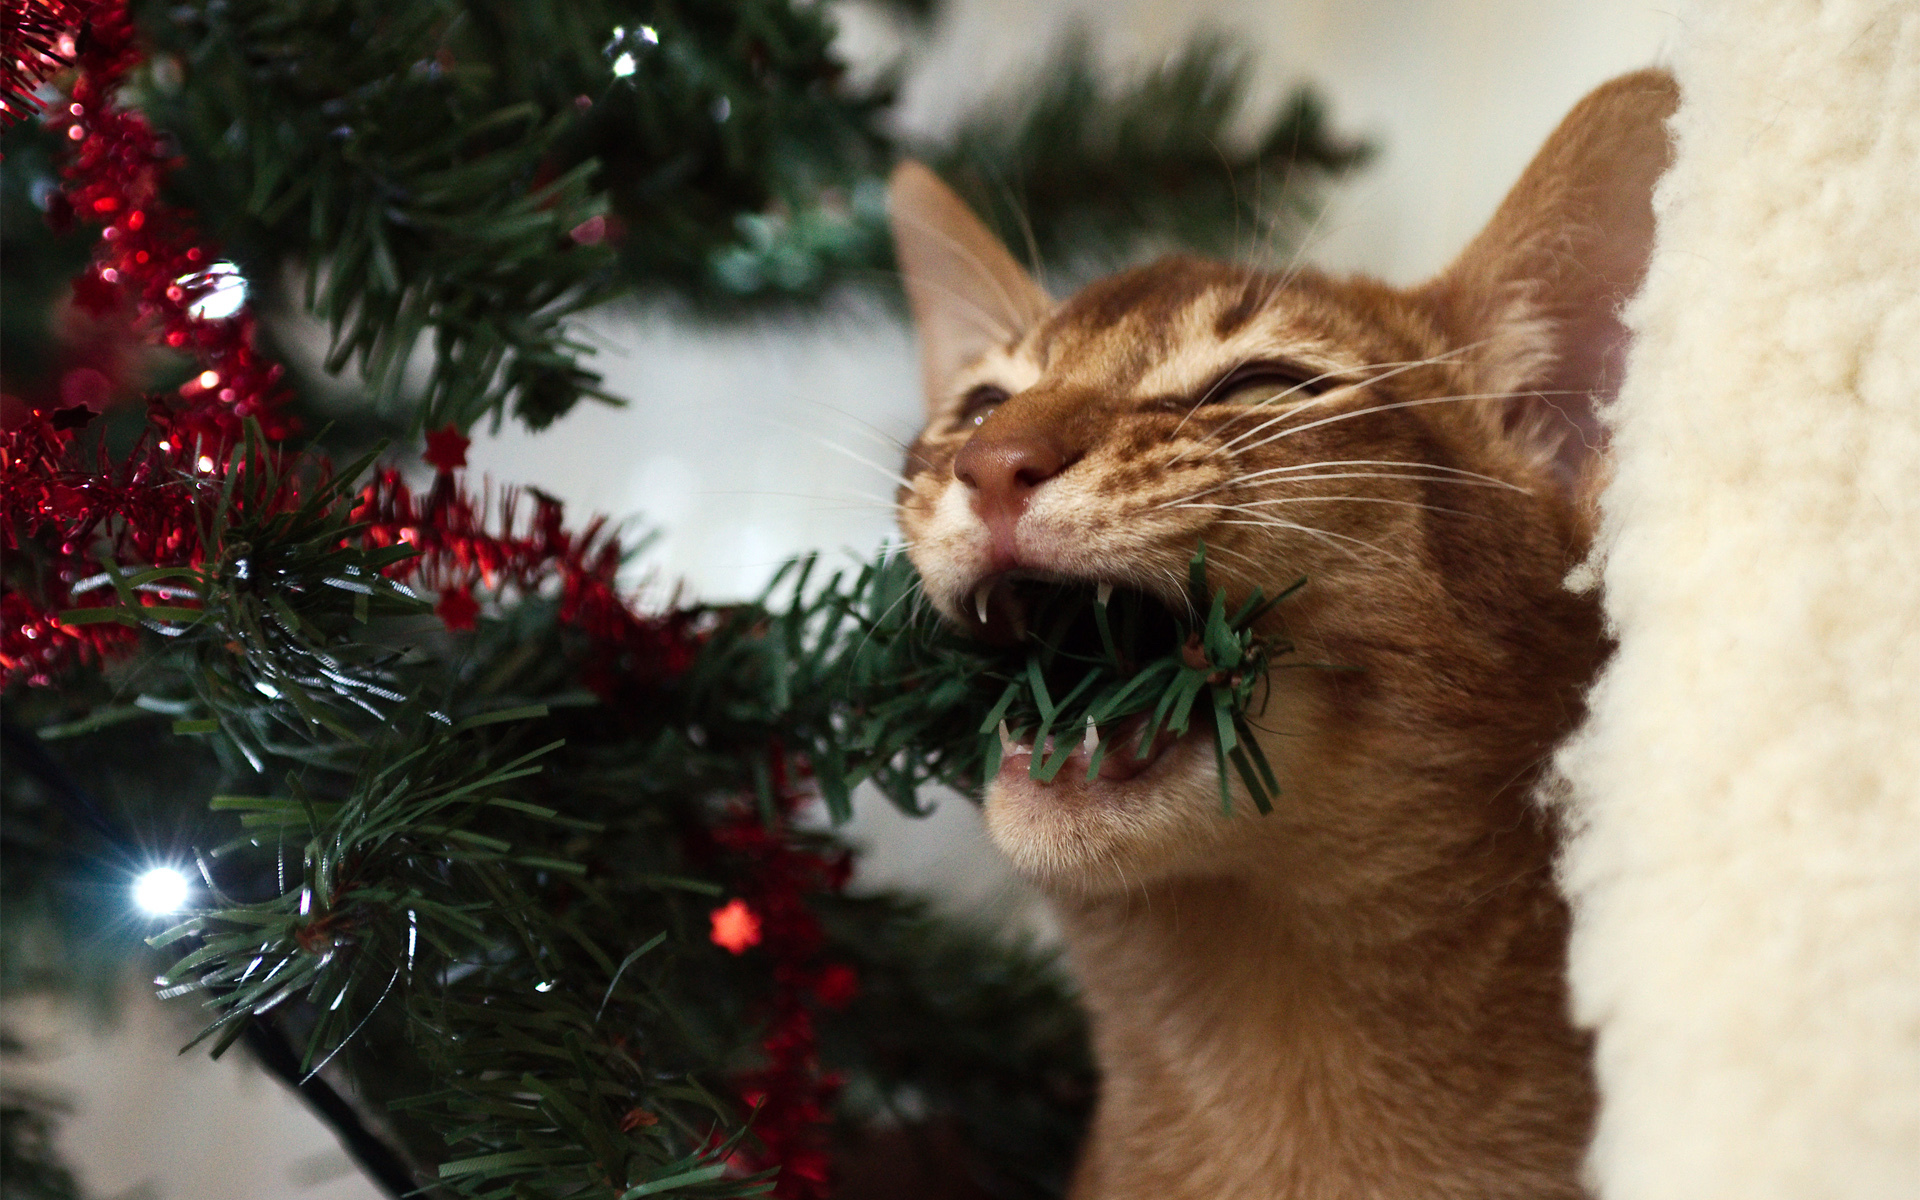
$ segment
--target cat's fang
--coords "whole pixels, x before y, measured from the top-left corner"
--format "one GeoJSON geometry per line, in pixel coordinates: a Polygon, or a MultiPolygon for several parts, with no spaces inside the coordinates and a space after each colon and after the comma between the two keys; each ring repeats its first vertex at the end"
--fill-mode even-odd
{"type": "Polygon", "coordinates": [[[1003,718],[998,724],[998,733],[1002,755],[1006,756],[1017,752],[1020,748],[1011,735],[1007,722],[1003,718]]]}
{"type": "Polygon", "coordinates": [[[1085,752],[1090,755],[1095,751],[1099,741],[1099,732],[1093,718],[1089,715],[1086,721],[1082,747],[1085,752]]]}
{"type": "Polygon", "coordinates": [[[979,584],[974,593],[974,603],[976,616],[981,625],[985,626],[989,620],[989,601],[993,586],[993,582],[989,580],[979,584]]]}

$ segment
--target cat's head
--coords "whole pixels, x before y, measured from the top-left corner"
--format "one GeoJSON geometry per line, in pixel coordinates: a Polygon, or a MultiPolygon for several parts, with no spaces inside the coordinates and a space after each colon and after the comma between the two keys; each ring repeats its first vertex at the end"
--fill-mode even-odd
{"type": "Polygon", "coordinates": [[[928,598],[951,622],[990,637],[1017,623],[1022,578],[1066,579],[1138,588],[1180,605],[1187,562],[1204,539],[1211,580],[1234,600],[1307,577],[1306,589],[1269,617],[1311,658],[1360,669],[1352,673],[1281,669],[1259,726],[1284,788],[1280,811],[1257,826],[1220,817],[1213,752],[1202,731],[1136,758],[1111,754],[1098,781],[1071,763],[1050,786],[1028,779],[1016,752],[986,791],[989,832],[1026,874],[1054,888],[1102,891],[1173,872],[1223,869],[1277,836],[1308,847],[1403,818],[1369,798],[1424,759],[1468,788],[1510,786],[1516,756],[1537,758],[1560,732],[1594,661],[1597,625],[1560,585],[1588,543],[1583,496],[1597,471],[1595,406],[1618,382],[1624,338],[1617,311],[1643,275],[1653,227],[1649,190],[1668,159],[1664,121],[1675,101],[1670,78],[1645,71],[1610,83],[1583,101],[1557,129],[1486,228],[1439,278],[1411,290],[1302,270],[1270,271],[1188,258],[1171,258],[1097,282],[1064,301],[1052,300],[951,191],[915,163],[895,172],[891,204],[899,256],[921,340],[929,423],[908,454],[898,516],[928,598]]]}

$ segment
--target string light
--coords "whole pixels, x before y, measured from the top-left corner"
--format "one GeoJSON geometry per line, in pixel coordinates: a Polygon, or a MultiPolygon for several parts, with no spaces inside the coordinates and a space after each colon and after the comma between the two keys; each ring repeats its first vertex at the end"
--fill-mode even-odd
{"type": "Polygon", "coordinates": [[[177,912],[185,905],[189,891],[188,881],[182,873],[171,867],[161,866],[149,869],[138,877],[133,887],[133,899],[137,907],[151,915],[162,916],[177,912]]]}
{"type": "Polygon", "coordinates": [[[235,264],[228,261],[218,261],[203,271],[180,276],[175,282],[177,286],[188,289],[205,289],[187,307],[187,314],[197,320],[223,320],[240,312],[247,302],[248,292],[246,281],[235,264]]]}

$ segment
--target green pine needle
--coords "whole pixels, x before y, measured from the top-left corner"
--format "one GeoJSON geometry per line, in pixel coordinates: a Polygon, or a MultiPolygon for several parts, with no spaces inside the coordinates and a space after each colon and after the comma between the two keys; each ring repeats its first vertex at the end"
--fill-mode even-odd
{"type": "Polygon", "coordinates": [[[1029,774],[1050,783],[1067,764],[1090,722],[1100,731],[1086,770],[1091,781],[1123,735],[1141,755],[1162,735],[1183,736],[1199,724],[1213,729],[1222,810],[1231,811],[1231,777],[1237,774],[1261,813],[1269,812],[1278,784],[1248,724],[1274,660],[1293,651],[1290,644],[1255,630],[1260,618],[1305,583],[1303,579],[1271,599],[1258,591],[1231,613],[1224,594],[1207,586],[1204,545],[1190,562],[1186,612],[1170,612],[1141,593],[1119,589],[1104,598],[1088,584],[1035,584],[1027,594],[1026,637],[1013,647],[997,648],[959,633],[925,607],[911,563],[898,554],[867,566],[847,585],[837,575],[819,597],[798,603],[785,615],[789,632],[808,627],[821,647],[810,689],[837,698],[843,710],[811,727],[814,768],[831,806],[839,809],[851,784],[869,776],[901,807],[918,813],[915,792],[927,781],[971,789],[1000,770],[1002,724],[1015,739],[1035,745],[1029,774]]]}

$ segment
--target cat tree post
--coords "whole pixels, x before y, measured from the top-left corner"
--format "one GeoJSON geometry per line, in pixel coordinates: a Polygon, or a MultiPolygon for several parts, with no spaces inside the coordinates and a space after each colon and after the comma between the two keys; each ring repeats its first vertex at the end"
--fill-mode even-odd
{"type": "Polygon", "coordinates": [[[1591,725],[1562,756],[1577,830],[1564,870],[1578,913],[1571,968],[1578,1016],[1598,1030],[1603,1112],[1589,1166],[1601,1200],[1876,1200],[1920,1196],[1920,6],[1859,0],[1724,0],[1691,4],[1673,63],[1685,97],[1673,123],[1677,161],[1658,191],[1659,234],[1647,285],[1629,313],[1638,339],[1612,420],[1619,471],[1604,495],[1603,580],[1621,648],[1595,693],[1591,725]]]}

